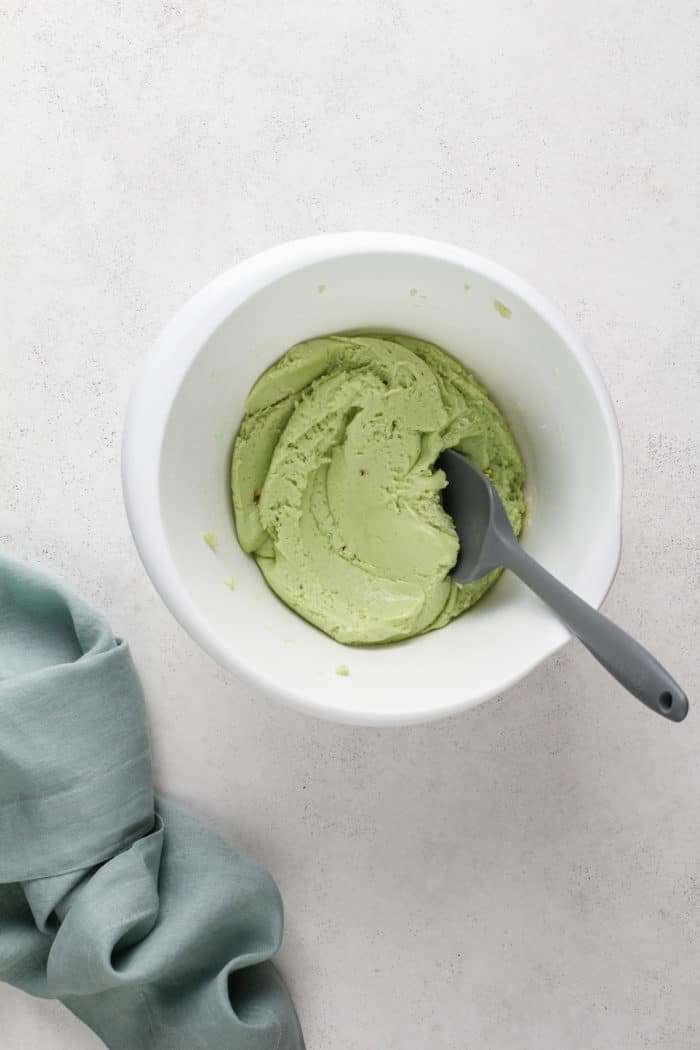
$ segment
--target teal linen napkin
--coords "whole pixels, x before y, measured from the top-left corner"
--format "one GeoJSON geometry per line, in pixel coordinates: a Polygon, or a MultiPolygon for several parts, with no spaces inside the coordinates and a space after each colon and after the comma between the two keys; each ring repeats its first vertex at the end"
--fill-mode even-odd
{"type": "Polygon", "coordinates": [[[115,638],[105,621],[73,594],[35,569],[0,556],[0,979],[36,996],[58,998],[114,1050],[302,1050],[304,1044],[294,1009],[271,960],[282,938],[282,901],[269,875],[187,814],[153,795],[151,763],[142,691],[126,644],[115,638]]]}

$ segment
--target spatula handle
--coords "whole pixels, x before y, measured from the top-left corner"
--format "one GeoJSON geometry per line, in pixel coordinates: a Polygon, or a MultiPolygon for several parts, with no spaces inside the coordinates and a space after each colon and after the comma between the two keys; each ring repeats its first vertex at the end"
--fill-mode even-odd
{"type": "Polygon", "coordinates": [[[688,714],[688,700],[685,693],[673,678],[645,648],[619,627],[580,598],[554,577],[515,543],[503,545],[503,563],[514,572],[548,605],[610,674],[643,703],[654,711],[672,721],[681,722],[688,714]]]}

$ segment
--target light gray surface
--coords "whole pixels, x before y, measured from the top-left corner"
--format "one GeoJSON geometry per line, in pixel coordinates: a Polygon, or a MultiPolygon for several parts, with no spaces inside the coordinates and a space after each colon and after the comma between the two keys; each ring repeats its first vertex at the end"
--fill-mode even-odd
{"type": "MultiPolygon", "coordinates": [[[[148,692],[159,787],[187,803],[273,869],[286,900],[287,932],[281,964],[295,994],[310,1050],[460,1050],[466,1047],[553,1050],[695,1050],[700,1042],[700,767],[697,711],[680,727],[664,722],[628,697],[580,647],[573,645],[505,696],[453,721],[402,731],[366,731],[316,723],[252,697],[191,644],[159,602],[139,565],[122,511],[118,468],[120,424],[134,370],[162,324],[189,295],[227,265],[282,239],[339,228],[383,228],[449,239],[494,257],[527,277],[564,308],[599,361],[620,415],[626,464],[623,561],[607,610],[658,654],[694,698],[698,687],[699,216],[700,16],[692,0],[668,6],[599,0],[574,7],[557,0],[485,4],[308,0],[282,5],[274,0],[31,4],[0,1],[2,169],[0,264],[4,308],[0,395],[1,547],[63,573],[129,637],[148,692]]],[[[88,1050],[97,1044],[63,1009],[0,987],[2,1050],[88,1050]]]]}

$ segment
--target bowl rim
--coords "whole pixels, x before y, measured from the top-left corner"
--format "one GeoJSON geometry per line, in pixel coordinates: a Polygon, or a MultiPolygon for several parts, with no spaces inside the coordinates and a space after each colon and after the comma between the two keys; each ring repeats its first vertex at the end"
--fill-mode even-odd
{"type": "Polygon", "coordinates": [[[450,243],[411,235],[359,231],[324,234],[287,242],[258,253],[226,270],[190,298],[167,323],[145,357],[133,385],[124,422],[121,453],[123,499],[135,546],[148,576],[173,616],[204,651],[254,690],[305,713],[330,721],[375,726],[405,725],[440,719],[481,703],[506,691],[565,645],[572,635],[561,623],[553,638],[528,664],[490,689],[423,708],[373,713],[354,704],[326,706],[300,691],[271,678],[264,668],[252,668],[237,651],[219,642],[182,582],[167,541],[160,501],[160,465],[163,442],[171,407],[194,359],[222,322],[251,295],[282,276],[332,258],[371,252],[427,256],[464,266],[496,282],[529,305],[556,332],[578,362],[596,397],[610,449],[612,478],[617,496],[615,508],[616,529],[609,532],[608,575],[602,574],[600,592],[594,604],[601,606],[614,580],[621,556],[622,536],[623,461],[620,433],[613,402],[597,365],[557,307],[526,281],[492,260],[450,243]]]}

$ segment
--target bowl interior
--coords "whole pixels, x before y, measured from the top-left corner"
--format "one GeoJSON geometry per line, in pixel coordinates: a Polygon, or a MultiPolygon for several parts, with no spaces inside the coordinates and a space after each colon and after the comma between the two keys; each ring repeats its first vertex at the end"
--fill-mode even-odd
{"type": "MultiPolygon", "coordinates": [[[[558,621],[508,573],[477,606],[442,630],[392,646],[358,649],[341,646],[294,614],[268,589],[255,563],[237,546],[229,490],[230,455],[248,391],[257,377],[293,343],[312,336],[349,330],[380,329],[410,333],[432,341],[458,358],[484,382],[508,419],[526,460],[529,518],[522,542],[537,559],[585,598],[598,605],[613,578],[619,552],[619,484],[613,436],[598,378],[558,326],[519,288],[463,261],[407,251],[358,250],[305,262],[238,287],[235,278],[219,292],[228,302],[221,322],[188,361],[171,404],[160,447],[159,474],[160,520],[179,595],[172,610],[215,657],[261,688],[320,715],[350,721],[377,723],[407,722],[434,717],[493,695],[527,672],[567,638],[558,621]],[[203,542],[202,531],[213,532],[219,541],[216,554],[203,542]],[[347,664],[349,677],[335,674],[339,664],[347,664]],[[236,582],[233,591],[224,582],[229,576],[236,582]]],[[[197,336],[177,333],[181,342],[197,336]]],[[[161,345],[161,368],[168,371],[161,345]]]]}

